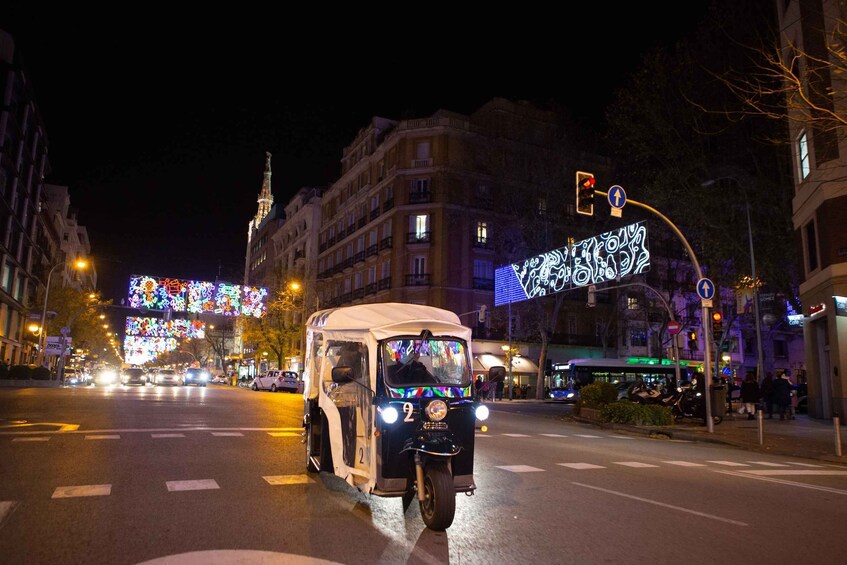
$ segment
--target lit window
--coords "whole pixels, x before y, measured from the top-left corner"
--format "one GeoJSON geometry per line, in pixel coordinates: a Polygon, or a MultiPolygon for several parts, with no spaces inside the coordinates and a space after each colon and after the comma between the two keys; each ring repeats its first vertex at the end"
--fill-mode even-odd
{"type": "Polygon", "coordinates": [[[425,239],[428,231],[428,215],[418,215],[414,217],[415,223],[415,234],[417,239],[425,239]]]}
{"type": "Polygon", "coordinates": [[[480,243],[486,243],[488,238],[487,233],[487,222],[478,222],[477,227],[477,235],[476,240],[480,243]]]}
{"type": "Polygon", "coordinates": [[[810,158],[808,144],[808,139],[805,131],[800,134],[798,141],[798,150],[800,173],[801,180],[805,180],[810,173],[810,158]]]}
{"type": "Polygon", "coordinates": [[[627,299],[627,308],[630,310],[637,310],[640,308],[639,301],[638,297],[633,296],[629,296],[627,299]]]}

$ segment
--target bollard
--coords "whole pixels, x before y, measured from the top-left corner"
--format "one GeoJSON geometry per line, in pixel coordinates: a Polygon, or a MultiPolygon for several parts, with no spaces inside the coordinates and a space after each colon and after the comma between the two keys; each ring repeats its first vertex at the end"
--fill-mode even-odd
{"type": "Polygon", "coordinates": [[[834,416],[833,420],[835,431],[835,454],[840,457],[842,454],[841,436],[840,425],[840,420],[839,416],[834,416]]]}
{"type": "Polygon", "coordinates": [[[758,409],[757,413],[758,435],[759,445],[763,445],[763,411],[758,409]]]}

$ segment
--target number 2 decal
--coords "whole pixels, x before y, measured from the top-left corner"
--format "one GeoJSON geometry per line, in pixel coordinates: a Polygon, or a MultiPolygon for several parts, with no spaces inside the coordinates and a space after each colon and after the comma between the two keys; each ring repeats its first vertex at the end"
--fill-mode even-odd
{"type": "Polygon", "coordinates": [[[409,402],[403,403],[403,410],[405,414],[404,422],[410,422],[414,421],[413,418],[413,404],[409,402]]]}
{"type": "Polygon", "coordinates": [[[363,447],[360,447],[359,449],[359,453],[360,457],[359,458],[359,462],[360,464],[364,464],[364,451],[363,447]]]}

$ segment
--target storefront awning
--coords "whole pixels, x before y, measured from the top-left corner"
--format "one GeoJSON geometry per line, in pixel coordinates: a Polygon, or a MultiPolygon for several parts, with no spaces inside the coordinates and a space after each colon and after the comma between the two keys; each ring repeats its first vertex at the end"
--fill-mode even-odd
{"type": "MultiPolygon", "coordinates": [[[[504,355],[498,355],[486,353],[475,354],[474,365],[474,373],[487,372],[492,366],[502,366],[508,368],[507,360],[504,355]]],[[[515,357],[513,360],[512,373],[529,374],[536,375],[538,371],[538,365],[530,359],[525,357],[515,357]]]]}

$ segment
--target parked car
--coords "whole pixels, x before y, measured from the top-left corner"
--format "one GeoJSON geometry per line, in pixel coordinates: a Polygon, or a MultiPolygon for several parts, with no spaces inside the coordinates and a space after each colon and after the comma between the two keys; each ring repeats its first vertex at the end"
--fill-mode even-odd
{"type": "Polygon", "coordinates": [[[190,367],[184,370],[182,377],[182,384],[187,386],[193,384],[202,387],[206,387],[210,377],[209,373],[206,369],[190,367]]]}
{"type": "Polygon", "coordinates": [[[279,370],[271,370],[267,372],[256,376],[251,383],[251,389],[255,391],[262,390],[268,390],[272,392],[283,390],[294,393],[302,392],[302,382],[296,372],[279,370]]]}
{"type": "Polygon", "coordinates": [[[155,385],[169,385],[176,386],[180,385],[180,381],[179,376],[174,369],[161,369],[156,373],[155,380],[155,385]]]}
{"type": "Polygon", "coordinates": [[[63,378],[65,383],[69,385],[78,385],[87,384],[87,381],[83,372],[75,368],[63,368],[63,378]]]}
{"type": "Polygon", "coordinates": [[[126,368],[121,371],[121,383],[125,385],[134,384],[144,386],[148,383],[148,377],[142,368],[126,368]]]}

